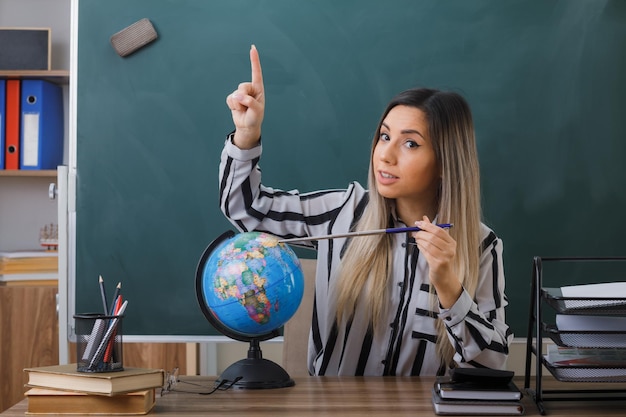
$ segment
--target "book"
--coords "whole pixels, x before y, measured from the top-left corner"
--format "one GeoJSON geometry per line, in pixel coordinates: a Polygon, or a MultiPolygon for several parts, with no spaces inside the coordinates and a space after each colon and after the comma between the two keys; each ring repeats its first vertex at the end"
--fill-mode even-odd
{"type": "Polygon", "coordinates": [[[27,387],[45,388],[104,395],[113,395],[161,387],[163,386],[165,377],[163,369],[156,369],[125,367],[123,371],[103,372],[77,372],[77,363],[57,365],[24,369],[28,377],[27,387]]]}
{"type": "Polygon", "coordinates": [[[503,386],[498,385],[494,386],[491,385],[479,384],[472,382],[453,382],[446,378],[440,378],[435,384],[435,389],[442,399],[464,399],[487,400],[520,400],[523,394],[512,380],[503,386]]]}
{"type": "Polygon", "coordinates": [[[140,415],[149,413],[154,406],[156,401],[154,389],[145,390],[114,396],[95,395],[83,393],[36,388],[32,388],[25,393],[28,402],[26,414],[71,414],[90,415],[101,414],[124,415],[140,415]]]}
{"type": "Polygon", "coordinates": [[[10,274],[47,273],[58,272],[58,251],[32,250],[18,250],[20,251],[0,252],[0,274],[10,274]]]}
{"type": "Polygon", "coordinates": [[[522,415],[524,412],[524,405],[519,401],[474,400],[443,399],[433,386],[432,394],[432,402],[434,410],[437,415],[478,415],[482,416],[489,415],[522,415]]]}
{"type": "Polygon", "coordinates": [[[0,273],[0,285],[10,285],[13,283],[21,283],[40,284],[46,282],[49,284],[53,280],[55,284],[58,280],[58,272],[50,272],[48,273],[27,273],[5,274],[0,273]]]}

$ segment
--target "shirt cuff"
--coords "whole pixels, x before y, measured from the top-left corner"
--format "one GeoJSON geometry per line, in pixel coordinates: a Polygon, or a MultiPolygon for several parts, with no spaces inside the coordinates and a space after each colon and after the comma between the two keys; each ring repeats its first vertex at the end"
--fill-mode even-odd
{"type": "Polygon", "coordinates": [[[454,326],[464,320],[471,308],[473,302],[470,296],[464,288],[461,294],[458,299],[453,306],[448,309],[440,308],[439,314],[439,318],[443,320],[444,324],[449,327],[454,326]]]}
{"type": "Polygon", "coordinates": [[[262,147],[261,143],[253,148],[251,149],[241,149],[236,146],[232,141],[234,133],[230,133],[227,137],[225,144],[225,149],[228,155],[234,159],[242,161],[249,161],[256,158],[260,157],[262,152],[262,147]]]}

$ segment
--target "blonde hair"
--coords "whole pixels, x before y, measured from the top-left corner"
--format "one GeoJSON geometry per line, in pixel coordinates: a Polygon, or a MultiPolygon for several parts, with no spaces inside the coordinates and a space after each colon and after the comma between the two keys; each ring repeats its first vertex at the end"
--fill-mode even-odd
{"type": "MultiPolygon", "coordinates": [[[[391,109],[398,105],[404,105],[421,109],[428,121],[428,127],[438,165],[441,170],[441,187],[437,203],[437,220],[442,223],[454,223],[450,233],[457,243],[457,250],[454,262],[454,268],[460,281],[472,298],[476,289],[479,269],[481,212],[479,167],[473,123],[470,109],[467,103],[459,94],[429,89],[411,89],[398,94],[388,105],[379,122],[372,146],[368,179],[369,201],[354,230],[369,230],[389,227],[394,202],[383,197],[377,192],[372,162],[372,155],[380,134],[381,124],[391,109]]],[[[354,314],[358,302],[367,305],[368,319],[375,330],[387,324],[381,322],[387,313],[388,285],[391,270],[390,263],[393,258],[391,251],[392,239],[390,235],[383,234],[360,237],[349,242],[343,257],[337,285],[337,321],[349,320],[354,314]]],[[[448,342],[443,323],[438,322],[437,352],[446,366],[452,366],[453,346],[448,342]]],[[[435,293],[432,285],[430,293],[435,293]]]]}

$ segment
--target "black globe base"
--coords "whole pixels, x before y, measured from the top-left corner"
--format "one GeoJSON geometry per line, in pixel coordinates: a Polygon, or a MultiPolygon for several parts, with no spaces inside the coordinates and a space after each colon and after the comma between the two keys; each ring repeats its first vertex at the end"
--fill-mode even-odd
{"type": "Polygon", "coordinates": [[[267,359],[246,358],[236,362],[229,366],[220,376],[216,382],[217,386],[227,387],[232,384],[232,388],[253,389],[263,389],[280,388],[294,386],[295,383],[281,366],[267,359]]]}
{"type": "Polygon", "coordinates": [[[258,340],[254,339],[250,341],[250,348],[248,351],[248,357],[231,364],[219,377],[216,381],[215,386],[248,389],[263,389],[280,388],[294,386],[295,382],[281,366],[272,361],[262,358],[262,354],[258,340]]]}

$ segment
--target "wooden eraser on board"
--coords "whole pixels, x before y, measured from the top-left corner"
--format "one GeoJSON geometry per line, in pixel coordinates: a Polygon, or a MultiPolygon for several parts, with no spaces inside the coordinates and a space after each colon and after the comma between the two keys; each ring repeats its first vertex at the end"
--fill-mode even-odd
{"type": "Polygon", "coordinates": [[[110,40],[113,47],[118,54],[123,57],[130,55],[142,47],[153,41],[157,38],[157,33],[149,19],[145,18],[136,22],[113,35],[110,40]]]}

